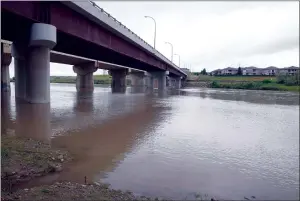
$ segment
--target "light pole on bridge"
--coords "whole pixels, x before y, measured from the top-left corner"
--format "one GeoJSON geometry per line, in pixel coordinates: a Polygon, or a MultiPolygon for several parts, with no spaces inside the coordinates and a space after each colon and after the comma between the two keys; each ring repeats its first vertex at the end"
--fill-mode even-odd
{"type": "Polygon", "coordinates": [[[180,66],[180,55],[176,54],[173,54],[177,56],[178,56],[179,62],[179,68],[180,66]]]}
{"type": "Polygon", "coordinates": [[[156,38],[156,22],[154,18],[150,16],[144,16],[145,18],[149,18],[153,20],[155,26],[154,27],[154,48],[155,50],[156,38]]]}
{"type": "Polygon", "coordinates": [[[173,63],[173,45],[169,42],[165,42],[165,44],[169,44],[171,47],[171,60],[173,63]]]}

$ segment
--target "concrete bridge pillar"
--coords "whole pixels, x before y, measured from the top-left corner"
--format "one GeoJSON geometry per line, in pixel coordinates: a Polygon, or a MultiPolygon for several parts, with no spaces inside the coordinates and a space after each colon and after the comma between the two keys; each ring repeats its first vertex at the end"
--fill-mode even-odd
{"type": "Polygon", "coordinates": [[[109,70],[109,73],[112,77],[112,81],[111,86],[113,94],[114,93],[125,93],[126,91],[126,76],[128,72],[128,69],[116,69],[114,70],[109,70]]]}
{"type": "Polygon", "coordinates": [[[1,43],[1,92],[6,92],[10,91],[10,83],[9,66],[10,64],[12,59],[11,54],[11,48],[9,44],[7,44],[1,43]]]}
{"type": "Polygon", "coordinates": [[[77,72],[76,84],[76,88],[78,92],[83,91],[81,92],[88,91],[92,91],[94,90],[94,86],[93,73],[97,71],[97,66],[96,68],[94,62],[90,62],[84,64],[73,66],[73,70],[76,74],[77,72]]]}
{"type": "Polygon", "coordinates": [[[19,90],[16,90],[16,97],[20,97],[30,103],[50,103],[50,51],[56,44],[56,27],[48,24],[38,23],[34,23],[31,28],[30,38],[28,46],[13,46],[13,56],[17,62],[15,67],[16,75],[16,86],[19,90]],[[21,79],[18,82],[17,79],[21,79]]]}
{"type": "Polygon", "coordinates": [[[181,77],[177,77],[173,79],[175,80],[175,81],[174,85],[175,83],[175,88],[178,89],[180,89],[182,85],[181,84],[181,77]]]}
{"type": "Polygon", "coordinates": [[[152,87],[155,89],[159,89],[157,90],[162,91],[166,90],[166,83],[168,72],[169,71],[161,71],[157,72],[151,72],[152,77],[153,81],[151,81],[152,87]]]}
{"type": "Polygon", "coordinates": [[[131,69],[129,69],[129,78],[131,81],[131,90],[132,92],[141,93],[145,92],[146,86],[146,79],[145,72],[141,71],[135,71],[131,69]]]}
{"type": "Polygon", "coordinates": [[[19,42],[14,42],[12,45],[12,55],[14,58],[15,86],[15,95],[16,99],[25,100],[26,96],[26,88],[27,70],[26,66],[27,62],[26,60],[27,58],[27,45],[23,44],[19,42]]]}

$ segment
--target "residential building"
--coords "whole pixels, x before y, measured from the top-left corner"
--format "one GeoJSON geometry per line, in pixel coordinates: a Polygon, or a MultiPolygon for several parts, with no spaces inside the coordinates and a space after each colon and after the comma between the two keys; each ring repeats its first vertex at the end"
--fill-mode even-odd
{"type": "MultiPolygon", "coordinates": [[[[293,66],[282,68],[278,68],[274,66],[270,66],[265,68],[259,68],[252,66],[248,67],[242,67],[242,75],[259,75],[274,76],[278,74],[283,74],[294,75],[298,73],[299,71],[299,67],[293,66]]],[[[211,72],[211,75],[236,75],[238,71],[238,68],[227,67],[227,68],[222,69],[218,69],[211,72]]]]}
{"type": "Polygon", "coordinates": [[[299,71],[299,67],[291,66],[290,67],[286,67],[279,70],[279,73],[282,74],[294,75],[298,73],[299,71]]]}
{"type": "Polygon", "coordinates": [[[277,74],[278,74],[278,73],[280,69],[274,66],[269,66],[269,67],[261,69],[261,73],[262,71],[261,75],[273,75],[273,76],[277,74]]]}
{"type": "Polygon", "coordinates": [[[217,69],[213,71],[211,71],[211,75],[221,75],[221,69],[217,69]]]}
{"type": "Polygon", "coordinates": [[[238,69],[236,68],[229,67],[222,69],[221,72],[222,75],[236,75],[238,71],[238,69]]]}

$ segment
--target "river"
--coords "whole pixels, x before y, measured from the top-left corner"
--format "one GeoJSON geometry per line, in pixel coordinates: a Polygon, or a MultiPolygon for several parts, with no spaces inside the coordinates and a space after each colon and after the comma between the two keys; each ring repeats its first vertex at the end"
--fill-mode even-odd
{"type": "Polygon", "coordinates": [[[40,179],[39,183],[44,183],[62,180],[84,182],[84,177],[93,182],[106,182],[116,189],[129,190],[140,195],[182,199],[193,199],[195,194],[222,199],[243,199],[253,196],[257,199],[279,199],[292,200],[299,199],[299,94],[284,92],[206,89],[189,88],[167,94],[143,94],[139,93],[111,94],[110,88],[97,86],[92,94],[78,94],[73,84],[51,84],[51,104],[41,104],[33,105],[14,101],[14,84],[11,84],[11,96],[2,96],[2,135],[17,135],[31,137],[51,142],[53,146],[66,148],[78,157],[67,170],[49,179],[40,179]]]}

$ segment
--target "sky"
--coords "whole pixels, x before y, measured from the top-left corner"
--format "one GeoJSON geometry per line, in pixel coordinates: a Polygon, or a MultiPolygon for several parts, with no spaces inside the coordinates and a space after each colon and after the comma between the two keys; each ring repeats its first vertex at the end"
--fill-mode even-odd
{"type": "MultiPolygon", "coordinates": [[[[151,45],[153,45],[154,35],[154,23],[151,19],[143,17],[146,15],[153,17],[156,21],[156,49],[170,59],[171,57],[171,47],[164,42],[172,42],[174,54],[180,55],[180,67],[186,67],[195,72],[200,72],[204,67],[208,71],[226,67],[251,66],[261,67],[274,66],[280,67],[295,66],[299,66],[299,2],[291,1],[264,1],[180,1],[129,1],[125,2],[111,1],[96,1],[97,5],[105,10],[151,45]]],[[[77,75],[73,72],[72,66],[51,63],[50,72],[51,75],[77,75]]],[[[179,56],[173,56],[173,62],[179,65],[179,56]]],[[[13,61],[10,68],[11,76],[13,75],[13,61]]],[[[99,70],[94,74],[102,74],[103,70],[99,70]]]]}

